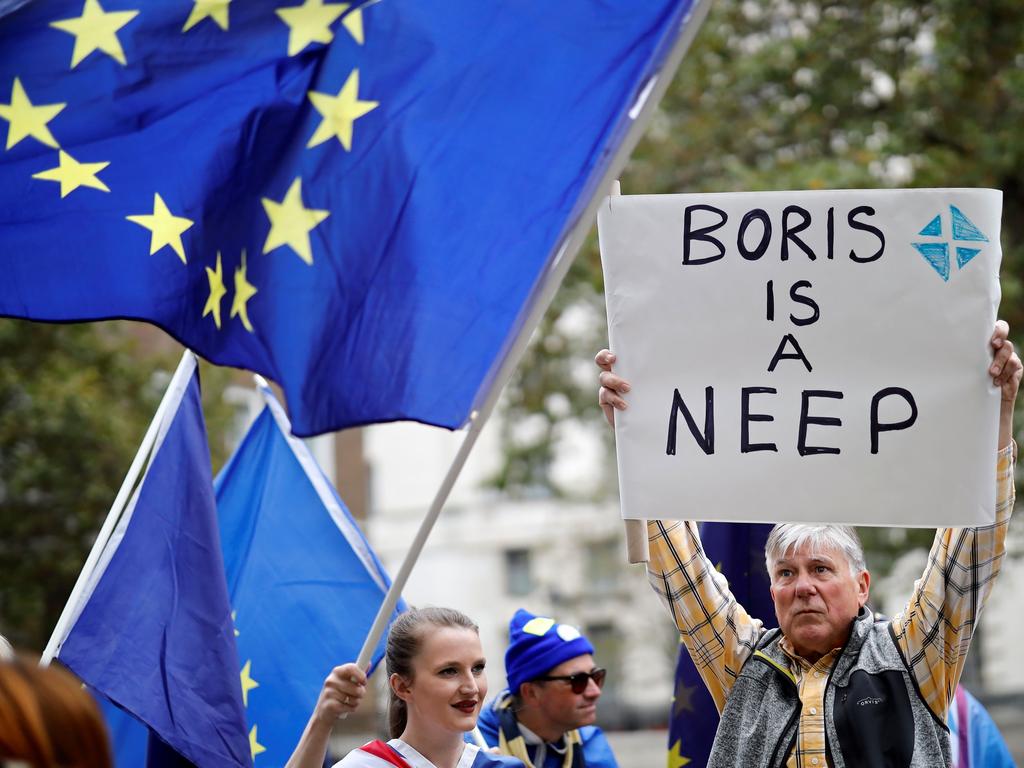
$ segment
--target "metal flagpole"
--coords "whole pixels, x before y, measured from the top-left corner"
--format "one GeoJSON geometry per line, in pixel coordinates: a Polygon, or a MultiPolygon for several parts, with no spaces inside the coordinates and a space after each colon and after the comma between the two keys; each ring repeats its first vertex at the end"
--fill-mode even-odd
{"type": "Polygon", "coordinates": [[[367,669],[401,593],[444,504],[483,427],[491,413],[505,385],[518,365],[534,330],[545,313],[595,219],[597,210],[604,198],[603,193],[619,175],[640,138],[655,109],[710,8],[711,0],[698,0],[688,16],[681,20],[682,30],[661,68],[643,88],[629,113],[633,123],[606,168],[593,197],[571,228],[535,289],[517,336],[496,369],[481,405],[470,417],[469,429],[447,473],[385,598],[357,659],[360,668],[367,669]]]}
{"type": "Polygon", "coordinates": [[[125,506],[156,440],[160,428],[173,399],[172,394],[180,383],[190,377],[196,366],[196,357],[191,351],[186,349],[152,420],[118,493],[102,526],[74,587],[40,659],[40,666],[48,666],[56,655],[80,612],[80,603],[101,557],[120,518],[125,506]]]}

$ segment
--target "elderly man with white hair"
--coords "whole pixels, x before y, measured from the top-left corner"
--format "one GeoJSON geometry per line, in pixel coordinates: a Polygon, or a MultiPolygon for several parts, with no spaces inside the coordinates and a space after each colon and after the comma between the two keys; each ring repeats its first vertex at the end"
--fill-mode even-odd
{"type": "MultiPolygon", "coordinates": [[[[977,619],[1002,565],[1007,528],[1014,501],[1012,419],[1023,367],[1008,338],[1008,326],[1000,320],[990,341],[994,354],[988,372],[1002,393],[995,483],[996,519],[992,526],[937,530],[926,568],[904,611],[889,620],[877,620],[867,608],[870,580],[859,539],[851,527],[826,525],[777,525],[766,543],[766,561],[779,628],[768,631],[735,600],[725,579],[705,555],[695,523],[688,521],[649,521],[651,557],[648,567],[651,584],[670,609],[682,639],[722,715],[708,767],[761,766],[768,768],[808,768],[878,766],[925,768],[951,765],[946,716],[961,673],[977,619]]],[[[604,349],[595,358],[601,368],[599,401],[611,424],[616,409],[624,409],[629,384],[611,371],[616,356],[604,349]]]]}

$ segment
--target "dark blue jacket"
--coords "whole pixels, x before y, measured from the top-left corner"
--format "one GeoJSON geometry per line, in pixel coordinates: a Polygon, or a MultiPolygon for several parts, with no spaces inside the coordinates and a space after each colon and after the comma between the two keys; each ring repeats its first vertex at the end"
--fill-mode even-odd
{"type": "MultiPolygon", "coordinates": [[[[585,726],[579,729],[582,743],[585,768],[618,768],[617,762],[607,739],[600,728],[595,726],[585,726]]],[[[478,726],[488,746],[498,746],[498,714],[492,707],[499,698],[485,704],[478,720],[478,726]]],[[[562,756],[549,747],[543,765],[535,765],[535,768],[562,768],[562,756]]],[[[528,753],[532,762],[536,754],[537,746],[528,747],[528,753]]]]}

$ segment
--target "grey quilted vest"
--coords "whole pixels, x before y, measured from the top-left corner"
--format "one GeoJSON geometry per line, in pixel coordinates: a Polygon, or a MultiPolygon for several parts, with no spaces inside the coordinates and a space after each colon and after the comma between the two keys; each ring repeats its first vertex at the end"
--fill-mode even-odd
{"type": "MultiPolygon", "coordinates": [[[[888,620],[878,621],[864,608],[854,621],[850,637],[831,670],[824,700],[827,751],[832,768],[938,768],[952,764],[947,726],[935,717],[921,697],[898,648],[888,620]]],[[[778,629],[764,633],[754,654],[746,661],[727,699],[708,765],[712,768],[782,768],[795,745],[801,705],[787,657],[778,645],[782,635],[778,629]]]]}

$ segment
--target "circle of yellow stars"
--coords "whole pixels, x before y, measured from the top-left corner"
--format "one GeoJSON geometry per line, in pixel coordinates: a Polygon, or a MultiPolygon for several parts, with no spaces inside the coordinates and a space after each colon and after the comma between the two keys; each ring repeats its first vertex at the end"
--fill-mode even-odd
{"type": "MultiPolygon", "coordinates": [[[[67,103],[34,103],[19,76],[14,78],[7,103],[0,102],[0,119],[8,123],[5,147],[8,151],[30,138],[58,152],[57,166],[31,175],[34,179],[58,183],[61,199],[82,187],[109,194],[110,189],[99,176],[111,163],[104,161],[80,161],[60,145],[49,124],[65,110],[67,103]]],[[[130,24],[140,15],[140,10],[106,11],[99,0],[84,0],[81,15],[53,21],[49,26],[74,38],[69,69],[105,54],[121,66],[128,66],[122,36],[131,34],[130,24]]],[[[329,45],[335,37],[332,27],[338,20],[357,44],[364,44],[363,12],[349,3],[329,3],[324,0],[304,0],[301,4],[279,7],[274,12],[288,28],[287,54],[294,57],[312,45],[329,45]]],[[[306,265],[313,265],[313,251],[310,236],[314,229],[329,216],[329,211],[305,206],[301,178],[296,176],[280,201],[266,196],[260,200],[270,225],[262,254],[289,247],[306,265]]],[[[344,151],[352,151],[355,121],[380,106],[378,101],[360,98],[359,69],[352,69],[337,94],[309,91],[307,95],[321,121],[306,144],[308,150],[337,139],[344,151]]],[[[124,219],[150,232],[149,256],[169,248],[185,266],[188,262],[184,237],[196,222],[173,211],[159,192],[154,192],[151,210],[127,215],[124,219]]],[[[192,0],[192,7],[180,30],[184,35],[207,20],[223,31],[229,31],[231,0],[192,0]]],[[[233,272],[234,293],[228,319],[238,318],[247,332],[255,332],[248,313],[248,303],[259,291],[247,278],[247,255],[243,249],[239,266],[233,272]]],[[[211,317],[216,328],[222,328],[222,303],[229,290],[225,287],[222,255],[218,250],[213,266],[204,266],[210,292],[201,317],[211,317]]],[[[239,673],[244,707],[248,707],[248,694],[260,685],[252,676],[252,659],[246,661],[239,673]]],[[[252,759],[267,750],[258,740],[257,725],[248,732],[252,759]]]]}
{"type": "MultiPolygon", "coordinates": [[[[109,194],[110,189],[100,176],[110,162],[80,160],[61,147],[49,124],[65,110],[67,103],[34,103],[19,76],[14,78],[8,103],[0,102],[0,120],[7,121],[6,151],[31,138],[58,153],[56,166],[33,174],[32,179],[57,183],[62,200],[82,187],[109,194]]],[[[141,10],[106,11],[100,0],[83,0],[81,15],[52,21],[49,26],[74,38],[69,66],[70,70],[104,55],[123,67],[128,65],[124,42],[130,42],[133,24],[141,10]]],[[[297,56],[311,46],[330,44],[334,39],[337,20],[359,46],[365,42],[362,8],[352,8],[351,3],[304,0],[300,4],[277,7],[275,14],[288,28],[287,55],[297,56]]],[[[301,178],[296,176],[280,201],[267,196],[260,199],[270,227],[261,253],[265,254],[287,247],[309,266],[314,263],[311,232],[330,215],[328,210],[305,206],[301,178]]],[[[309,90],[307,97],[321,120],[306,143],[309,150],[336,139],[346,153],[352,150],[355,121],[377,108],[380,102],[360,97],[360,72],[354,68],[336,94],[309,90]]],[[[168,205],[159,192],[154,192],[152,210],[129,214],[124,219],[150,231],[149,256],[169,248],[185,266],[189,265],[184,236],[196,223],[168,205]]],[[[181,28],[182,35],[207,21],[223,31],[229,31],[231,0],[194,0],[181,28]]],[[[228,319],[238,318],[247,332],[255,332],[248,311],[248,303],[259,291],[248,279],[246,253],[242,252],[240,266],[234,269],[233,296],[228,319]]],[[[204,265],[209,292],[201,317],[210,317],[218,330],[222,328],[222,302],[227,293],[220,251],[213,265],[204,265]]]]}

